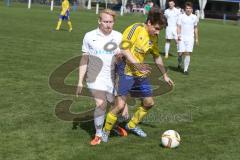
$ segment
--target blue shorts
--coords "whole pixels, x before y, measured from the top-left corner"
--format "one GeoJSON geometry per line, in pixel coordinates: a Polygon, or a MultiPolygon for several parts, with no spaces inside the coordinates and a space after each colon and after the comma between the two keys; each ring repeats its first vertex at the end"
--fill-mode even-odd
{"type": "Polygon", "coordinates": [[[124,75],[124,71],[125,67],[126,64],[124,60],[120,61],[119,61],[116,66],[116,71],[118,75],[119,76],[120,76],[124,75]]]}
{"type": "Polygon", "coordinates": [[[70,20],[70,16],[69,18],[70,14],[70,11],[69,10],[65,12],[67,13],[64,15],[60,15],[59,18],[63,20],[70,20]]]}
{"type": "Polygon", "coordinates": [[[124,74],[120,76],[119,77],[118,88],[117,92],[118,96],[127,96],[130,92],[131,97],[141,98],[146,97],[152,97],[152,86],[151,86],[148,78],[144,77],[145,78],[139,77],[129,76],[124,74]]]}

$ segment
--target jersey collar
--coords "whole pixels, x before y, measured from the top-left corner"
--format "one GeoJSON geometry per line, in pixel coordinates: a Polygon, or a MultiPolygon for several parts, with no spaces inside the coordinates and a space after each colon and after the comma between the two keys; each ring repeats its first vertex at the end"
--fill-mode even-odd
{"type": "Polygon", "coordinates": [[[96,33],[98,36],[105,37],[112,36],[112,32],[108,35],[107,36],[103,34],[101,30],[98,28],[96,29],[96,33]]]}

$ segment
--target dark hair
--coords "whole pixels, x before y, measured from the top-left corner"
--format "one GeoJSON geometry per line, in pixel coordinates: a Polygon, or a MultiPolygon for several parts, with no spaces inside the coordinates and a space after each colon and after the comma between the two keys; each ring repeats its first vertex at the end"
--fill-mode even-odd
{"type": "Polygon", "coordinates": [[[168,2],[174,2],[175,4],[175,0],[168,0],[168,2]]]}
{"type": "Polygon", "coordinates": [[[164,15],[158,7],[151,7],[153,8],[149,11],[147,19],[145,23],[148,23],[149,20],[151,24],[154,25],[158,24],[160,26],[166,26],[166,19],[164,15]]]}
{"type": "Polygon", "coordinates": [[[186,2],[185,4],[185,8],[188,7],[194,8],[193,7],[193,6],[192,2],[186,2]]]}

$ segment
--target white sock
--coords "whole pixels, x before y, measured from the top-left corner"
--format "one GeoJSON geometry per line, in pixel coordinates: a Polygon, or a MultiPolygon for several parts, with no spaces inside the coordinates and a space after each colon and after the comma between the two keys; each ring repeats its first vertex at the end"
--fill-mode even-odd
{"type": "Polygon", "coordinates": [[[190,55],[186,55],[184,61],[184,72],[188,71],[188,68],[190,64],[190,55]]]}
{"type": "Polygon", "coordinates": [[[170,47],[170,43],[168,42],[166,42],[165,45],[165,55],[168,55],[170,47]]]}
{"type": "Polygon", "coordinates": [[[105,114],[106,110],[102,110],[100,107],[96,107],[94,113],[94,121],[96,132],[96,134],[94,135],[101,137],[102,135],[102,130],[105,118],[105,114]]]}

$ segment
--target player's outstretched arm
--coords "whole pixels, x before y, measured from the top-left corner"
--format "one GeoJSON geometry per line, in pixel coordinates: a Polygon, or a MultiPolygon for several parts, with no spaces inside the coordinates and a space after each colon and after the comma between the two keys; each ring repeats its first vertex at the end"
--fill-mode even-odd
{"type": "Polygon", "coordinates": [[[161,56],[156,57],[154,59],[156,64],[163,75],[164,80],[171,86],[175,85],[174,84],[173,82],[168,76],[165,69],[161,56]]]}
{"type": "Polygon", "coordinates": [[[78,97],[79,93],[80,95],[83,87],[83,80],[85,76],[87,70],[88,60],[89,59],[88,55],[84,54],[83,55],[80,61],[79,72],[79,77],[76,93],[76,97],[77,95],[78,97]]]}

